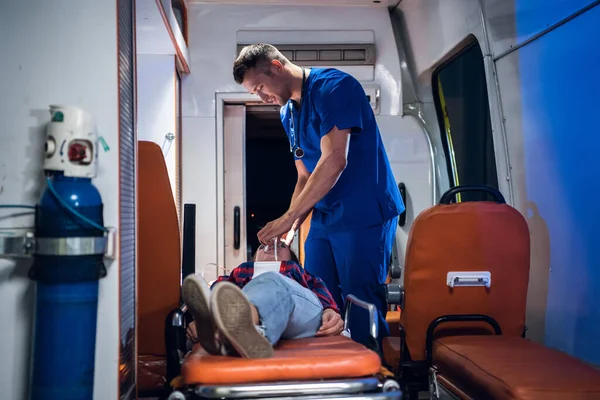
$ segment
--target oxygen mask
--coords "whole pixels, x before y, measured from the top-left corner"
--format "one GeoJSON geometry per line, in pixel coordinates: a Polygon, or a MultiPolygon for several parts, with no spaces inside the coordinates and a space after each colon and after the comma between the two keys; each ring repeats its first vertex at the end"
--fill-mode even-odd
{"type": "Polygon", "coordinates": [[[262,250],[265,254],[272,255],[273,255],[275,261],[279,261],[279,257],[278,252],[282,249],[286,248],[287,247],[285,243],[277,238],[276,237],[273,241],[266,245],[260,245],[258,250],[262,250]]]}

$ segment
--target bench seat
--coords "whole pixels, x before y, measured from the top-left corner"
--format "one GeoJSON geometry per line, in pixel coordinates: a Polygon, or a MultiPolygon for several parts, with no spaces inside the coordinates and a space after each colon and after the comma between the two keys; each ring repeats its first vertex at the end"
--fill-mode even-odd
{"type": "Polygon", "coordinates": [[[444,386],[443,381],[451,382],[453,388],[445,388],[458,394],[462,392],[475,399],[504,400],[512,399],[527,400],[578,399],[600,399],[600,370],[593,367],[567,354],[519,337],[485,335],[483,336],[465,336],[445,337],[434,342],[433,353],[433,364],[441,378],[437,381],[444,386]]]}

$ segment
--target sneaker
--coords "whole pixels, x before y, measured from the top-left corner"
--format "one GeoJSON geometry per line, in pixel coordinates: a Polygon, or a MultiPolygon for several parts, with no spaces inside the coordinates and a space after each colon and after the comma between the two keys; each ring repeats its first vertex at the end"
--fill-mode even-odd
{"type": "Polygon", "coordinates": [[[242,357],[251,358],[268,358],[274,355],[273,345],[257,330],[252,320],[251,304],[245,294],[235,285],[229,282],[220,282],[213,290],[210,300],[210,305],[214,321],[219,331],[227,341],[242,357]]]}
{"type": "Polygon", "coordinates": [[[217,337],[217,331],[210,312],[210,289],[207,283],[202,277],[192,274],[185,277],[182,287],[182,297],[194,319],[196,327],[198,343],[210,354],[215,355],[222,355],[222,347],[217,337]]]}

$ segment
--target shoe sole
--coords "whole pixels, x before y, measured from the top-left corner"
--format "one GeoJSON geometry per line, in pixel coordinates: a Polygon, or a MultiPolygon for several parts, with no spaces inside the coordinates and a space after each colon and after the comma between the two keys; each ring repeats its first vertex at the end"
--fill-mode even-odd
{"type": "Polygon", "coordinates": [[[241,290],[235,285],[229,282],[221,282],[215,286],[210,300],[213,318],[217,328],[242,357],[251,358],[268,358],[274,355],[273,347],[267,339],[258,332],[252,320],[251,304],[241,290]]]}
{"type": "Polygon", "coordinates": [[[210,311],[209,296],[210,294],[204,286],[196,279],[202,279],[194,276],[189,276],[185,278],[182,287],[182,297],[194,319],[196,325],[197,337],[199,343],[208,353],[213,355],[220,354],[218,346],[215,339],[216,329],[210,311]]]}

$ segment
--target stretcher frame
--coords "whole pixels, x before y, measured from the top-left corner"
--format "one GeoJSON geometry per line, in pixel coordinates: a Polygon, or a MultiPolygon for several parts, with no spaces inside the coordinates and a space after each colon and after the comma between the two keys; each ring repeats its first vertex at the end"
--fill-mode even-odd
{"type": "MultiPolygon", "coordinates": [[[[375,375],[356,378],[307,381],[301,382],[295,381],[226,385],[193,385],[177,389],[169,395],[168,400],[211,399],[267,399],[274,400],[291,399],[296,400],[323,399],[402,400],[402,393],[397,381],[381,376],[375,375]]],[[[369,317],[369,337],[374,347],[370,350],[377,350],[378,327],[377,322],[377,310],[374,305],[359,299],[353,295],[347,295],[344,310],[344,330],[348,331],[350,312],[353,305],[368,311],[369,317]]],[[[185,343],[185,320],[184,315],[188,309],[185,304],[179,309],[173,311],[170,315],[172,326],[179,331],[179,337],[183,331],[183,339],[180,338],[179,343],[185,343]]],[[[179,357],[179,368],[185,358],[179,357]]],[[[180,350],[169,354],[183,354],[180,350]]]]}

